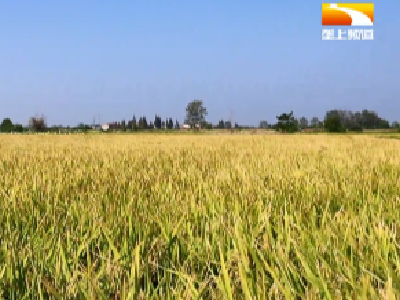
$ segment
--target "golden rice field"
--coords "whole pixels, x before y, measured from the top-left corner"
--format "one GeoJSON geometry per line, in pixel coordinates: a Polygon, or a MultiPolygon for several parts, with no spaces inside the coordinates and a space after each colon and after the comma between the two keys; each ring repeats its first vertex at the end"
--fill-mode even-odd
{"type": "Polygon", "coordinates": [[[267,136],[143,135],[87,135],[83,136],[0,136],[0,294],[3,299],[330,299],[400,299],[400,139],[379,139],[374,136],[280,135],[267,136]]]}

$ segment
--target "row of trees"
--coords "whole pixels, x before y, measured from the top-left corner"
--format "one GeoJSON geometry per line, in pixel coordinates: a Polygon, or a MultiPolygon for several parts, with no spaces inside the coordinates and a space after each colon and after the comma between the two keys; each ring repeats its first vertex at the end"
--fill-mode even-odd
{"type": "MultiPolygon", "coordinates": [[[[275,124],[270,124],[266,121],[260,121],[259,128],[269,129],[273,129],[284,132],[293,132],[309,128],[313,128],[331,132],[357,131],[361,131],[365,129],[375,129],[400,128],[399,123],[394,121],[390,126],[389,121],[382,119],[376,112],[365,109],[359,112],[354,112],[347,110],[333,110],[327,111],[323,120],[319,120],[318,117],[313,117],[310,123],[306,117],[296,118],[293,112],[283,113],[276,117],[277,120],[275,124]]],[[[184,124],[189,125],[190,128],[201,128],[210,129],[214,128],[225,129],[242,128],[237,122],[232,127],[232,120],[226,121],[222,120],[215,126],[205,120],[208,112],[201,100],[193,100],[186,106],[186,114],[184,124]]],[[[61,129],[71,131],[86,131],[92,129],[93,126],[81,123],[74,127],[64,127],[57,125],[48,128],[44,116],[36,116],[30,118],[28,127],[24,127],[19,124],[13,124],[9,118],[5,118],[0,125],[0,132],[21,132],[29,130],[38,132],[49,131],[60,131],[61,129]]],[[[178,121],[171,118],[167,118],[163,121],[160,115],[155,114],[154,121],[147,122],[146,116],[142,116],[137,120],[134,114],[129,122],[124,121],[109,123],[109,129],[125,131],[127,130],[160,129],[179,129],[180,125],[178,121]]]]}
{"type": "Polygon", "coordinates": [[[145,116],[140,117],[138,121],[137,120],[134,114],[131,120],[128,121],[127,125],[124,124],[126,124],[125,120],[121,120],[123,121],[119,123],[118,122],[117,129],[122,129],[120,130],[125,131],[127,129],[137,130],[140,129],[167,129],[180,128],[179,122],[176,119],[175,124],[172,118],[167,118],[164,122],[161,118],[161,117],[156,114],[154,120],[155,121],[152,121],[148,122],[146,116],[145,116]]]}
{"type": "Polygon", "coordinates": [[[390,125],[388,121],[379,117],[376,112],[367,110],[366,109],[359,112],[354,112],[347,110],[333,110],[327,111],[323,120],[321,121],[316,117],[312,117],[310,124],[309,123],[307,117],[295,118],[292,110],[290,113],[283,113],[277,117],[277,123],[273,125],[269,125],[266,121],[261,121],[259,127],[262,128],[273,128],[280,131],[289,132],[293,132],[308,128],[318,128],[324,131],[333,132],[342,132],[349,131],[360,132],[366,129],[377,129],[400,128],[400,123],[395,121],[390,125]]]}
{"type": "MultiPolygon", "coordinates": [[[[10,118],[5,118],[0,126],[0,132],[22,132],[31,130],[37,132],[66,130],[71,131],[86,131],[92,129],[94,124],[92,126],[84,123],[80,123],[75,127],[64,127],[60,125],[53,125],[51,128],[47,127],[45,116],[36,116],[30,118],[28,127],[24,127],[21,125],[13,124],[10,118]]],[[[112,122],[108,124],[110,129],[123,131],[130,130],[134,131],[144,129],[174,129],[172,128],[180,129],[180,124],[176,119],[175,124],[172,118],[168,118],[164,121],[157,113],[153,121],[148,122],[146,116],[141,116],[138,121],[134,114],[132,119],[127,122],[123,120],[120,122],[112,122]]],[[[210,128],[209,124],[206,124],[205,117],[208,113],[207,110],[203,104],[202,100],[194,100],[188,104],[186,108],[186,113],[185,124],[189,124],[191,128],[199,127],[203,125],[210,128]]]]}
{"type": "Polygon", "coordinates": [[[28,129],[32,129],[39,132],[42,131],[46,131],[46,124],[45,119],[42,115],[42,117],[31,117],[29,121],[29,126],[27,127],[22,126],[24,125],[18,124],[14,124],[11,120],[10,118],[4,118],[0,125],[0,132],[24,132],[30,130],[28,129]]]}

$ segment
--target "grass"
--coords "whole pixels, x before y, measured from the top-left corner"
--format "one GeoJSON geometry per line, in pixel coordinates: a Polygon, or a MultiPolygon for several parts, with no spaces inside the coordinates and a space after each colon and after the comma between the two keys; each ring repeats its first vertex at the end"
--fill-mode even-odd
{"type": "Polygon", "coordinates": [[[125,135],[40,136],[1,136],[0,141],[0,292],[2,299],[306,299],[397,299],[400,295],[399,205],[400,201],[400,149],[397,140],[379,139],[369,136],[277,135],[273,136],[125,135]]]}

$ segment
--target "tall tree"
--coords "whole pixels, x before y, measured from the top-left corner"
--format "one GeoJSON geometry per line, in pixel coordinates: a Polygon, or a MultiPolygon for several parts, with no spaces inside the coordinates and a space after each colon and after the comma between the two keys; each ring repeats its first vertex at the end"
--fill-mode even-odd
{"type": "Polygon", "coordinates": [[[293,132],[297,131],[297,123],[293,115],[293,111],[289,112],[291,113],[283,113],[280,115],[276,117],[278,122],[277,121],[276,127],[275,125],[276,130],[284,132],[293,132]]]}
{"type": "Polygon", "coordinates": [[[196,125],[200,125],[202,122],[206,121],[205,118],[208,114],[206,107],[203,105],[203,101],[201,100],[194,100],[188,104],[186,108],[186,116],[185,123],[190,125],[193,129],[196,125]]]}
{"type": "Polygon", "coordinates": [[[155,117],[154,123],[154,127],[158,129],[161,129],[161,117],[156,114],[155,117]]]}
{"type": "Polygon", "coordinates": [[[298,131],[300,127],[299,122],[300,121],[296,118],[294,118],[293,123],[293,131],[298,131]]]}
{"type": "Polygon", "coordinates": [[[135,115],[133,115],[132,122],[132,128],[135,132],[137,129],[137,123],[135,115]]]}
{"type": "Polygon", "coordinates": [[[41,132],[45,131],[46,127],[47,127],[46,124],[45,117],[42,115],[41,117],[35,116],[36,117],[31,117],[29,121],[29,126],[33,131],[37,132],[41,132]]]}
{"type": "Polygon", "coordinates": [[[143,129],[148,129],[148,124],[145,116],[144,115],[142,121],[143,119],[143,129]]]}
{"type": "Polygon", "coordinates": [[[143,129],[143,117],[141,117],[139,118],[138,127],[139,129],[143,129]]]}
{"type": "Polygon", "coordinates": [[[121,121],[121,129],[124,133],[126,130],[126,123],[124,119],[121,121]]]}
{"type": "Polygon", "coordinates": [[[340,115],[336,114],[330,114],[332,115],[327,115],[325,119],[325,129],[329,132],[337,132],[335,133],[344,132],[345,130],[345,128],[341,120],[340,115]]]}
{"type": "Polygon", "coordinates": [[[136,131],[137,130],[137,126],[136,119],[135,115],[133,115],[132,120],[128,121],[127,127],[133,131],[136,131]]]}
{"type": "Polygon", "coordinates": [[[172,118],[169,118],[168,123],[168,129],[173,129],[174,125],[172,118]]]}
{"type": "Polygon", "coordinates": [[[0,132],[12,132],[14,128],[14,126],[11,120],[9,119],[11,118],[4,118],[1,124],[0,125],[0,132]]]}

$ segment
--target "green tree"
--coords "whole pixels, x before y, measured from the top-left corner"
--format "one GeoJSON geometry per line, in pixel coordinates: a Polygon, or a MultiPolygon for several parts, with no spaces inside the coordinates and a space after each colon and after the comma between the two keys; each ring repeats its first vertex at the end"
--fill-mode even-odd
{"type": "Polygon", "coordinates": [[[142,129],[143,127],[143,119],[144,118],[140,117],[138,123],[138,129],[142,129]]]}
{"type": "Polygon", "coordinates": [[[283,113],[280,115],[276,117],[278,121],[275,127],[275,128],[277,131],[288,132],[293,132],[297,131],[298,127],[297,121],[295,119],[293,115],[293,111],[289,112],[291,113],[283,113]]]}
{"type": "Polygon", "coordinates": [[[131,123],[132,121],[132,129],[133,131],[137,131],[137,123],[135,115],[133,115],[132,119],[131,123]]]}
{"type": "Polygon", "coordinates": [[[148,124],[145,116],[144,115],[142,121],[143,119],[143,129],[148,129],[148,124]]]}
{"type": "Polygon", "coordinates": [[[155,117],[154,123],[154,127],[157,129],[161,129],[161,126],[162,122],[161,117],[156,114],[155,117]]]}
{"type": "Polygon", "coordinates": [[[11,118],[4,118],[1,124],[0,125],[0,132],[12,132],[14,128],[14,126],[11,120],[9,119],[11,118]]]}
{"type": "Polygon", "coordinates": [[[121,129],[124,133],[126,130],[126,124],[125,120],[122,120],[121,123],[121,129]]]}
{"type": "Polygon", "coordinates": [[[203,101],[201,100],[194,100],[188,104],[186,108],[186,114],[185,123],[190,125],[193,129],[196,125],[198,125],[202,124],[202,122],[206,121],[205,118],[208,114],[206,107],[203,105],[203,101]]]}
{"type": "Polygon", "coordinates": [[[293,131],[291,132],[295,132],[298,131],[300,127],[299,122],[299,121],[296,117],[293,122],[293,131]]]}
{"type": "Polygon", "coordinates": [[[15,124],[14,127],[13,131],[14,130],[16,132],[23,132],[24,130],[23,126],[20,124],[15,124]]]}
{"type": "Polygon", "coordinates": [[[345,128],[341,121],[341,120],[339,115],[330,115],[332,116],[327,116],[325,119],[325,128],[328,132],[335,133],[344,132],[345,130],[345,128]]]}
{"type": "Polygon", "coordinates": [[[169,118],[168,123],[168,127],[167,125],[168,129],[173,129],[174,125],[172,118],[169,118]]]}
{"type": "Polygon", "coordinates": [[[160,116],[157,116],[157,127],[158,129],[162,129],[162,124],[163,122],[160,116]]]}
{"type": "Polygon", "coordinates": [[[353,112],[349,110],[341,110],[335,109],[326,112],[325,119],[330,119],[333,115],[339,117],[341,124],[341,126],[348,130],[353,131],[361,131],[364,129],[382,129],[389,128],[390,125],[388,121],[379,117],[375,111],[370,111],[365,109],[361,111],[353,112]]]}

